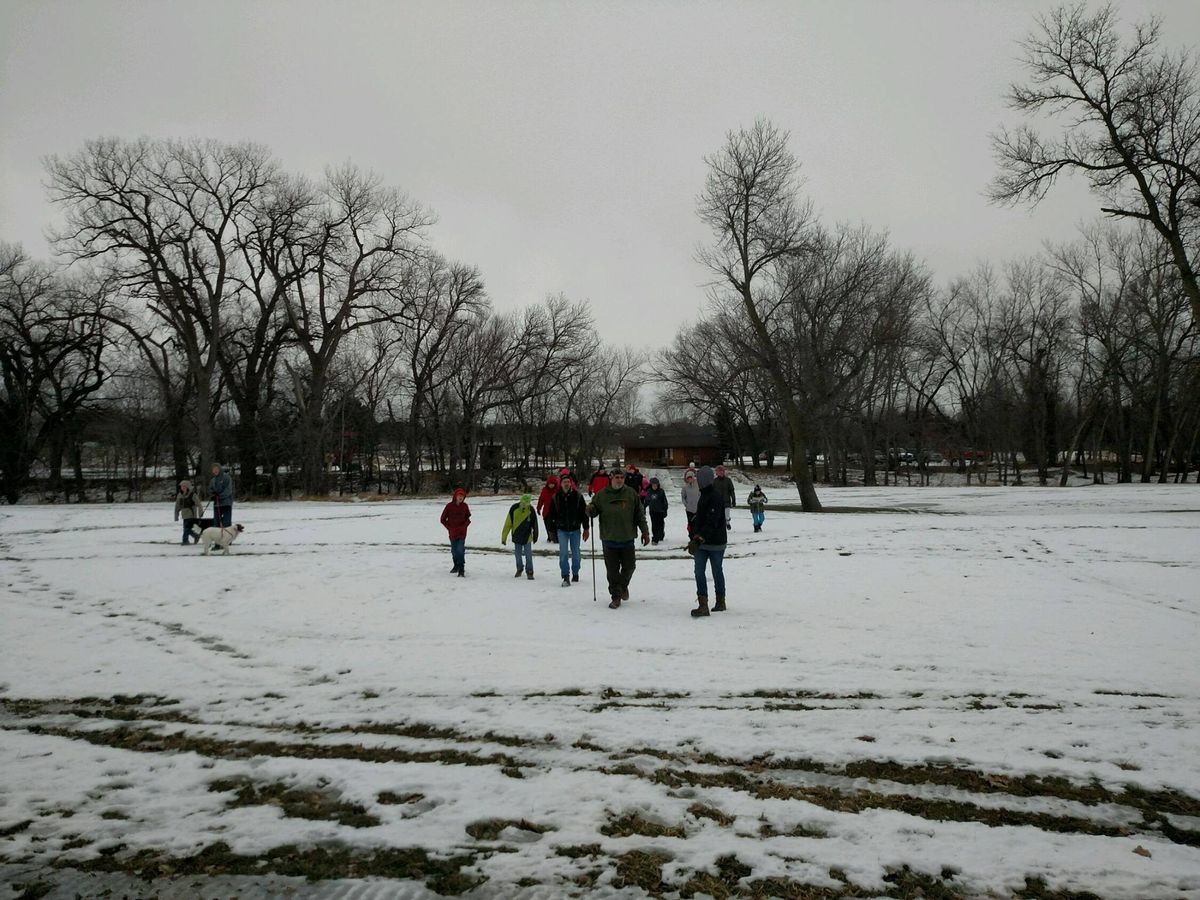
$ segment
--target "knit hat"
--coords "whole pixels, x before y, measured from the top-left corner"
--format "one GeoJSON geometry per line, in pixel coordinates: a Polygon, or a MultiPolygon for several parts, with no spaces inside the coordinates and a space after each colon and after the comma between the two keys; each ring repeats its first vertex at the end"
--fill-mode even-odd
{"type": "Polygon", "coordinates": [[[574,486],[575,482],[573,478],[568,474],[563,474],[560,479],[560,486],[564,486],[569,485],[574,486]]]}
{"type": "Polygon", "coordinates": [[[557,486],[559,480],[557,476],[553,475],[549,475],[546,480],[547,485],[553,486],[557,486]]]}
{"type": "Polygon", "coordinates": [[[698,484],[702,489],[711,486],[716,478],[712,467],[706,465],[700,468],[697,477],[698,484]]]}
{"type": "Polygon", "coordinates": [[[452,498],[462,496],[464,499],[467,493],[465,489],[461,487],[456,487],[452,493],[452,498]]]}
{"type": "Polygon", "coordinates": [[[651,477],[649,481],[650,485],[659,485],[660,483],[659,479],[656,477],[651,477]]]}
{"type": "Polygon", "coordinates": [[[527,506],[531,504],[533,498],[531,494],[525,493],[527,494],[522,494],[519,501],[521,506],[527,506]]]}

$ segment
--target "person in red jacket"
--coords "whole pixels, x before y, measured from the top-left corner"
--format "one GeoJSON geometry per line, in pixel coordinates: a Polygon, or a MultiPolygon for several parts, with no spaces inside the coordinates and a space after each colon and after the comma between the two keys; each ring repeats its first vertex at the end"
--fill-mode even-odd
{"type": "Polygon", "coordinates": [[[602,464],[601,467],[594,472],[589,481],[588,486],[588,491],[589,495],[593,495],[609,486],[609,476],[602,464]]]}
{"type": "Polygon", "coordinates": [[[465,542],[470,519],[470,510],[465,500],[466,490],[458,486],[453,492],[452,499],[444,508],[439,521],[447,530],[450,542],[453,563],[453,567],[450,571],[460,577],[465,577],[465,542]]]}
{"type": "Polygon", "coordinates": [[[547,541],[557,542],[557,538],[550,521],[549,516],[550,504],[559,487],[559,476],[549,475],[541,490],[535,506],[536,513],[543,518],[546,530],[547,541]]]}

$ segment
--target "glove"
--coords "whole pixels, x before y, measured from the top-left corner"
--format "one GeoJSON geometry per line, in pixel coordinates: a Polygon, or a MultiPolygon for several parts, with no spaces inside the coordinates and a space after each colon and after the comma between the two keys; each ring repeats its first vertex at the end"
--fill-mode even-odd
{"type": "Polygon", "coordinates": [[[641,538],[642,546],[646,546],[650,540],[650,536],[648,532],[643,532],[641,538]]]}
{"type": "Polygon", "coordinates": [[[696,549],[699,545],[699,542],[694,539],[688,541],[686,548],[686,550],[689,556],[694,556],[696,549]]]}

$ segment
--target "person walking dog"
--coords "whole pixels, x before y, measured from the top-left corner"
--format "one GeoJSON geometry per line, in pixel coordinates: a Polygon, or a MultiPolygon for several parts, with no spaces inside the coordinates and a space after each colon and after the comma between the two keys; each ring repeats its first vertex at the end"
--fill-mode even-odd
{"type": "Polygon", "coordinates": [[[696,515],[692,525],[693,534],[687,549],[694,558],[694,567],[697,590],[697,607],[689,614],[694,618],[710,616],[706,567],[711,566],[716,598],[712,611],[720,612],[726,610],[726,584],[723,569],[723,558],[727,543],[726,512],[722,495],[714,485],[714,473],[711,467],[703,466],[696,475],[701,494],[696,515]]]}
{"type": "Polygon", "coordinates": [[[629,586],[636,563],[635,539],[640,530],[642,546],[649,544],[650,538],[644,507],[636,491],[625,484],[625,471],[615,467],[610,474],[610,484],[595,494],[588,506],[588,514],[598,519],[610,599],[609,609],[618,609],[622,601],[629,599],[629,586]]]}
{"type": "Polygon", "coordinates": [[[232,522],[233,494],[233,486],[232,479],[225,468],[218,463],[213,463],[211,469],[210,491],[214,507],[213,524],[225,528],[231,527],[232,522]]]}
{"type": "Polygon", "coordinates": [[[183,520],[182,545],[188,544],[188,537],[192,537],[194,543],[199,543],[199,535],[192,533],[192,528],[203,515],[203,505],[198,494],[193,488],[190,481],[184,480],[180,482],[174,506],[174,520],[178,522],[182,514],[183,520]]]}

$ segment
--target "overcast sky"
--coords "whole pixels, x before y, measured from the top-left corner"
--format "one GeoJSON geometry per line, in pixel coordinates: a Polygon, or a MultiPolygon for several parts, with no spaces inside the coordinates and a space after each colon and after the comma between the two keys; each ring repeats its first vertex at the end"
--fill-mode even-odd
{"type": "MultiPolygon", "coordinates": [[[[727,132],[763,116],[789,131],[808,194],[824,222],[864,223],[889,232],[895,247],[915,252],[941,285],[977,264],[1036,252],[1044,239],[1066,239],[1097,210],[1081,185],[1063,185],[1037,210],[992,207],[982,197],[993,170],[988,133],[1013,118],[1001,100],[1006,84],[1020,76],[1017,43],[1051,2],[904,2],[444,2],[72,2],[0,0],[0,240],[21,242],[33,255],[48,255],[43,233],[56,214],[44,197],[42,156],[74,152],[90,137],[196,137],[263,142],[290,169],[319,177],[325,166],[350,160],[372,170],[437,212],[431,242],[447,256],[479,266],[497,309],[515,308],[559,292],[591,303],[603,339],[645,347],[662,346],[704,303],[705,272],[695,261],[695,247],[708,238],[694,212],[705,175],[704,156],[719,149],[727,132]]],[[[1124,22],[1159,14],[1169,43],[1179,46],[1200,36],[1198,0],[1119,2],[1124,22]]]]}

